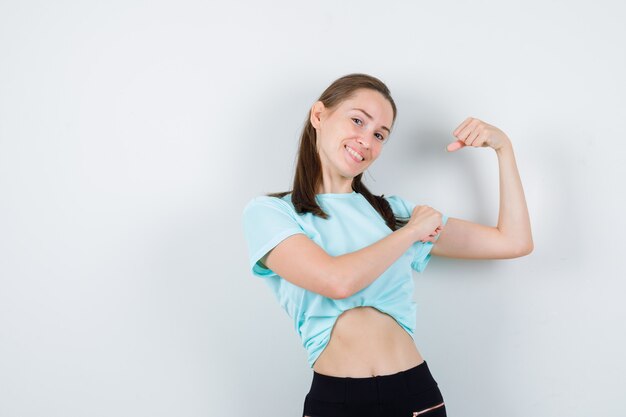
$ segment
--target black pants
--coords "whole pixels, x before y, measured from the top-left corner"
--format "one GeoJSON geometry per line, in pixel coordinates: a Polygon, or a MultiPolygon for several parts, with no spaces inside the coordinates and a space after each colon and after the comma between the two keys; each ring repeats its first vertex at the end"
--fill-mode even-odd
{"type": "Polygon", "coordinates": [[[442,395],[435,380],[431,374],[426,361],[410,369],[393,374],[359,378],[347,377],[339,377],[321,374],[314,371],[310,389],[305,398],[303,416],[316,417],[411,417],[419,416],[428,417],[447,417],[442,395]]]}

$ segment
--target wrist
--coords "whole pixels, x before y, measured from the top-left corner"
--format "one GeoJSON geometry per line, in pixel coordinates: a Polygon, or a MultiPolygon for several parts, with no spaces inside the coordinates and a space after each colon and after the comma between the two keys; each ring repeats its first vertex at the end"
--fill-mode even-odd
{"type": "Polygon", "coordinates": [[[413,225],[409,223],[396,231],[405,234],[412,244],[422,239],[421,232],[413,225]]]}
{"type": "Polygon", "coordinates": [[[512,145],[511,141],[507,139],[501,146],[496,149],[495,150],[497,154],[500,154],[512,150],[512,145]]]}

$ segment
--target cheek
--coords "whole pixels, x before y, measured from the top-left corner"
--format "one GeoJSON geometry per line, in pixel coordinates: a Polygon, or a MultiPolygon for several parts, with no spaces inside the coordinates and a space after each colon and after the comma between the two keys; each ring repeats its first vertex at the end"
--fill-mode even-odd
{"type": "Polygon", "coordinates": [[[357,132],[358,132],[359,127],[352,122],[353,121],[347,121],[345,125],[342,130],[345,132],[349,132],[350,134],[354,134],[357,132]]]}

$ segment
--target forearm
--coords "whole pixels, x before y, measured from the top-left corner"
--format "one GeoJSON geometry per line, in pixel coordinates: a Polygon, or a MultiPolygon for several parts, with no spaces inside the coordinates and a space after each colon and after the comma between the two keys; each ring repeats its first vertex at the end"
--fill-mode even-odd
{"type": "Polygon", "coordinates": [[[416,240],[414,232],[407,227],[403,227],[393,232],[384,238],[368,246],[356,251],[342,255],[333,258],[335,263],[334,268],[337,272],[338,286],[342,298],[350,296],[355,293],[368,286],[387,270],[401,255],[407,251],[416,240]]]}
{"type": "Polygon", "coordinates": [[[525,199],[524,192],[518,171],[514,154],[512,144],[508,142],[496,151],[498,157],[499,171],[499,186],[500,198],[499,215],[497,227],[503,235],[523,251],[531,251],[533,247],[533,243],[529,215],[525,199]]]}

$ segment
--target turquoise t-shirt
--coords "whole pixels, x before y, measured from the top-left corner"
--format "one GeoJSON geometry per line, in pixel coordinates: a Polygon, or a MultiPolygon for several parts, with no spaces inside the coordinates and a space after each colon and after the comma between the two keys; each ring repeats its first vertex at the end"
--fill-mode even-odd
{"type": "MultiPolygon", "coordinates": [[[[422,272],[430,260],[431,242],[416,242],[379,277],[368,286],[349,297],[342,299],[332,299],[296,286],[260,264],[259,260],[285,238],[298,233],[306,235],[326,251],[329,255],[336,256],[356,251],[370,245],[392,233],[382,217],[361,194],[354,191],[350,193],[317,194],[316,199],[321,208],[330,216],[326,220],[310,213],[298,214],[295,210],[289,194],[281,198],[265,196],[258,196],[249,201],[243,212],[243,228],[248,247],[249,266],[253,275],[264,278],[282,307],[293,321],[294,326],[308,354],[308,361],[311,368],[330,340],[331,331],[340,314],[353,307],[370,306],[393,317],[412,337],[416,326],[416,304],[413,300],[414,287],[412,269],[422,272]]],[[[396,217],[410,217],[415,205],[395,195],[383,197],[389,202],[396,217]]],[[[447,223],[447,216],[442,215],[442,224],[447,223]]]]}

